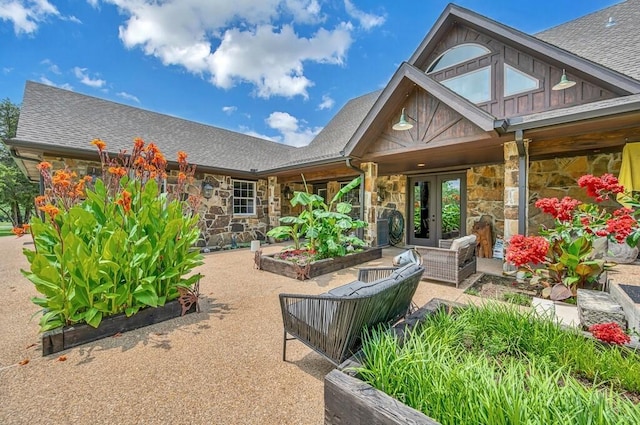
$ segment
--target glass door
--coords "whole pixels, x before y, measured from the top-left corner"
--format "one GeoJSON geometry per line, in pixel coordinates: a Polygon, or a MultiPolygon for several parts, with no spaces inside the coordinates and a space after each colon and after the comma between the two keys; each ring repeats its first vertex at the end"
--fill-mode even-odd
{"type": "Polygon", "coordinates": [[[413,245],[428,246],[436,246],[436,177],[416,177],[410,179],[410,198],[411,198],[408,225],[409,244],[413,245]]]}
{"type": "Polygon", "coordinates": [[[409,215],[412,219],[408,225],[409,245],[436,246],[439,239],[452,239],[464,234],[464,230],[466,202],[466,173],[456,173],[448,174],[414,177],[409,178],[410,188],[410,208],[409,215]]]}

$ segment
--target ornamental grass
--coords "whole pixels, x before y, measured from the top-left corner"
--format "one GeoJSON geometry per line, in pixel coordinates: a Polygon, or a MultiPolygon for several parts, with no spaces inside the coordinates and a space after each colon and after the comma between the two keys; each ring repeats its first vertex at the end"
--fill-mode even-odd
{"type": "Polygon", "coordinates": [[[576,330],[565,330],[552,321],[530,313],[522,313],[508,306],[468,307],[454,314],[438,311],[408,335],[402,346],[393,334],[379,330],[370,331],[364,338],[362,366],[357,370],[361,378],[377,388],[445,425],[484,424],[640,424],[640,406],[636,404],[640,390],[640,353],[618,346],[608,346],[586,337],[576,330]]]}

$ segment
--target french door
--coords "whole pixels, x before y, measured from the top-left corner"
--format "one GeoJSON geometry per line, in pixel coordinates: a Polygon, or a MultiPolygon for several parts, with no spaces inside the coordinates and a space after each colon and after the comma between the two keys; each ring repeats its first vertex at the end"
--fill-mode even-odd
{"type": "Polygon", "coordinates": [[[437,246],[438,239],[451,239],[464,234],[466,214],[466,173],[450,173],[445,174],[409,177],[409,207],[407,225],[408,243],[412,245],[427,246],[437,246]]]}

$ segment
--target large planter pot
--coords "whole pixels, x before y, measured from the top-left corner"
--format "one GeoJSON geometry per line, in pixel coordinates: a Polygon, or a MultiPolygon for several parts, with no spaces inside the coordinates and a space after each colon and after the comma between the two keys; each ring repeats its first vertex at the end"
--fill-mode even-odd
{"type": "MultiPolygon", "coordinates": [[[[154,308],[150,307],[141,310],[128,318],[124,313],[105,317],[101,322],[98,329],[86,324],[67,326],[42,333],[42,344],[43,356],[48,355],[90,342],[114,335],[171,319],[182,315],[182,306],[178,299],[167,302],[164,306],[154,308]]],[[[188,314],[196,311],[197,306],[195,302],[184,314],[188,314]]]]}
{"type": "Polygon", "coordinates": [[[377,259],[382,257],[382,247],[367,248],[362,251],[350,254],[343,257],[332,258],[315,261],[302,266],[292,262],[274,258],[274,255],[261,255],[256,260],[260,269],[292,278],[302,280],[313,278],[318,276],[354,266],[363,263],[377,259]]]}

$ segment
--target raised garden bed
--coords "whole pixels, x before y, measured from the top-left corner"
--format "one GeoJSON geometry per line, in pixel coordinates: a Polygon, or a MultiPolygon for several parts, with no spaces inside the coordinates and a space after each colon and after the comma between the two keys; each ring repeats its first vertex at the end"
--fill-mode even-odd
{"type": "Polygon", "coordinates": [[[382,257],[382,247],[366,248],[361,251],[346,255],[347,256],[325,259],[311,262],[303,265],[293,262],[274,258],[275,254],[269,255],[259,255],[256,261],[260,269],[295,279],[304,280],[312,278],[346,268],[377,259],[382,257]]]}
{"type": "MultiPolygon", "coordinates": [[[[111,336],[178,317],[182,315],[182,306],[178,299],[167,302],[163,307],[144,308],[128,318],[124,313],[105,317],[98,328],[85,324],[67,326],[42,333],[42,344],[43,356],[48,355],[90,342],[111,336]]],[[[196,312],[197,306],[194,302],[184,314],[196,312]]]]}
{"type": "MultiPolygon", "coordinates": [[[[397,424],[423,424],[432,425],[440,423],[423,413],[380,391],[362,380],[354,368],[360,368],[359,357],[355,356],[345,362],[325,377],[325,424],[362,423],[397,424]]],[[[636,348],[629,347],[623,347],[624,356],[609,355],[597,355],[597,346],[609,349],[608,344],[596,345],[595,351],[586,351],[583,356],[572,357],[572,362],[575,362],[576,370],[582,370],[582,366],[587,364],[600,368],[604,367],[605,374],[589,377],[581,372],[575,374],[575,378],[561,377],[563,384],[557,388],[566,387],[575,388],[581,384],[588,388],[600,414],[603,406],[596,401],[601,399],[593,395],[598,393],[603,397],[608,397],[611,404],[611,398],[608,378],[612,379],[613,385],[618,393],[620,402],[624,399],[628,399],[624,408],[626,413],[617,413],[622,416],[629,414],[634,418],[640,418],[640,413],[638,409],[639,395],[637,391],[638,383],[636,376],[637,367],[632,365],[637,364],[633,358],[626,359],[630,356],[637,356],[636,348]],[[612,376],[604,376],[614,373],[620,376],[621,371],[628,371],[631,377],[627,376],[619,382],[612,376]],[[617,365],[612,365],[607,362],[613,359],[617,361],[617,365]],[[637,390],[622,388],[625,384],[637,390]]],[[[435,299],[413,314],[403,323],[395,327],[396,334],[403,340],[404,331],[407,327],[411,328],[440,309],[457,309],[458,304],[452,304],[445,301],[435,299]]],[[[393,374],[397,372],[401,377],[408,372],[399,365],[397,371],[394,366],[392,374],[386,377],[378,376],[380,380],[398,391],[397,383],[393,374]]],[[[502,415],[502,408],[505,412],[510,409],[497,397],[494,405],[488,406],[499,418],[507,417],[502,415]]],[[[505,377],[505,382],[513,384],[514,379],[519,382],[520,376],[517,368],[515,373],[505,377]]],[[[532,380],[528,383],[534,384],[540,382],[545,385],[553,386],[553,381],[549,384],[544,380],[532,380]]],[[[455,419],[452,415],[447,423],[457,423],[460,417],[455,419]]],[[[457,413],[458,400],[450,408],[457,413]]],[[[395,358],[392,354],[388,361],[395,365],[395,358]]],[[[489,348],[499,348],[499,344],[488,344],[489,348]]],[[[451,366],[455,370],[458,360],[454,359],[451,366]]],[[[478,368],[468,368],[472,376],[478,368]]],[[[562,398],[557,398],[552,402],[559,403],[562,398]]],[[[540,339],[539,333],[534,333],[536,338],[540,339]]],[[[480,364],[485,357],[479,356],[480,364]]],[[[401,393],[411,398],[411,394],[405,393],[401,393]]],[[[566,347],[571,347],[573,343],[569,343],[566,347]]],[[[444,351],[446,357],[450,352],[444,351]]],[[[414,402],[417,399],[413,393],[414,402]]],[[[417,375],[414,379],[421,379],[417,375]]],[[[480,421],[475,423],[489,423],[480,421]]],[[[537,348],[537,343],[532,345],[537,348]]],[[[382,357],[376,357],[379,361],[382,357]]],[[[619,405],[620,410],[624,407],[619,405]]],[[[572,404],[568,403],[567,408],[572,404]]]]}

